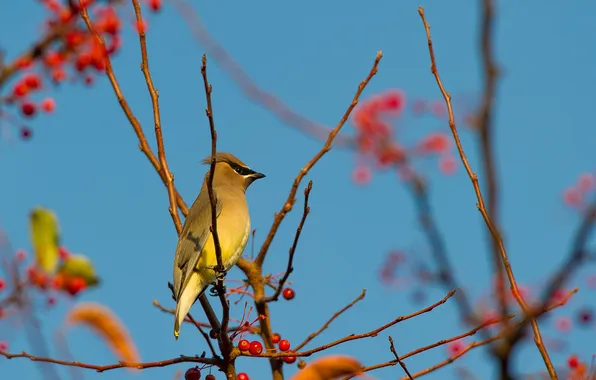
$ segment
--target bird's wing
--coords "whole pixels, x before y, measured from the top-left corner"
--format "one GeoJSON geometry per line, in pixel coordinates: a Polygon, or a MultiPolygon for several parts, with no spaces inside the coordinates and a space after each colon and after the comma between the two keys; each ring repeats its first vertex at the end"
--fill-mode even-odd
{"type": "MultiPolygon", "coordinates": [[[[186,286],[199,260],[203,247],[211,232],[212,218],[211,203],[206,189],[199,194],[187,217],[179,239],[175,255],[174,288],[176,299],[178,299],[182,291],[186,286]],[[196,226],[203,226],[198,232],[196,226]]],[[[222,202],[217,196],[214,188],[214,192],[216,207],[216,219],[220,215],[222,208],[222,202]]]]}

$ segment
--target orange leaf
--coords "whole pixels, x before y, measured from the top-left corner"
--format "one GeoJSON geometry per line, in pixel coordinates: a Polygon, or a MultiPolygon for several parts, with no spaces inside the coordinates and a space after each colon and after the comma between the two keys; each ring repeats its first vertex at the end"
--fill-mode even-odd
{"type": "Polygon", "coordinates": [[[122,361],[127,362],[139,362],[140,358],[136,347],[128,333],[127,329],[112,311],[106,307],[97,303],[82,303],[72,308],[67,316],[67,321],[69,325],[81,324],[91,329],[101,336],[110,347],[115,355],[122,361]]]}
{"type": "Polygon", "coordinates": [[[331,355],[313,361],[295,375],[291,380],[333,380],[343,376],[354,375],[362,374],[362,366],[360,362],[353,357],[342,355],[331,355]]]}

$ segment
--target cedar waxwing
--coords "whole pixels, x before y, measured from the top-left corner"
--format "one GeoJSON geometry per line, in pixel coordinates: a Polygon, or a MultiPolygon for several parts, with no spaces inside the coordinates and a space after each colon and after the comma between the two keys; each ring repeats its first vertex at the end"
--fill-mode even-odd
{"type": "MultiPolygon", "coordinates": [[[[210,229],[212,225],[212,210],[207,185],[209,170],[204,178],[200,193],[190,209],[179,237],[175,254],[173,275],[174,279],[173,290],[176,306],[174,329],[174,337],[178,338],[181,324],[193,304],[212,282],[216,280],[215,270],[217,261],[213,239],[210,229]]],[[[245,249],[251,230],[249,212],[245,192],[252,182],[266,176],[254,171],[230,153],[217,153],[213,182],[213,191],[216,201],[217,231],[221,248],[222,260],[226,271],[235,265],[245,249]]],[[[203,159],[203,164],[210,164],[211,156],[203,159]]]]}

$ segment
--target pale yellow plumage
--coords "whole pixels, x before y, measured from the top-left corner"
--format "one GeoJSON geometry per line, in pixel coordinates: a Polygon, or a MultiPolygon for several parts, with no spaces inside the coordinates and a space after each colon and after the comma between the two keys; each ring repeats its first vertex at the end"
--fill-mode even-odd
{"type": "MultiPolygon", "coordinates": [[[[207,172],[200,193],[190,209],[178,241],[175,255],[173,292],[177,302],[175,319],[174,334],[178,338],[181,323],[198,297],[216,278],[215,268],[217,263],[213,238],[210,231],[211,223],[211,207],[207,187],[207,172]]],[[[250,220],[245,191],[252,182],[265,176],[251,170],[241,161],[229,153],[217,153],[213,188],[216,199],[217,230],[225,269],[229,270],[237,262],[246,246],[250,232],[250,220]]],[[[209,163],[211,159],[207,158],[203,163],[209,163]]]]}

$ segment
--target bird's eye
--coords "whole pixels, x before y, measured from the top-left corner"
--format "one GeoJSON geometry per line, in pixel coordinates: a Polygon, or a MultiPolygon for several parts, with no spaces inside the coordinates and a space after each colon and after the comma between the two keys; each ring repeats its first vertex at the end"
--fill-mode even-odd
{"type": "Polygon", "coordinates": [[[252,174],[254,172],[250,169],[239,165],[234,165],[233,168],[237,174],[244,176],[252,174]]]}

